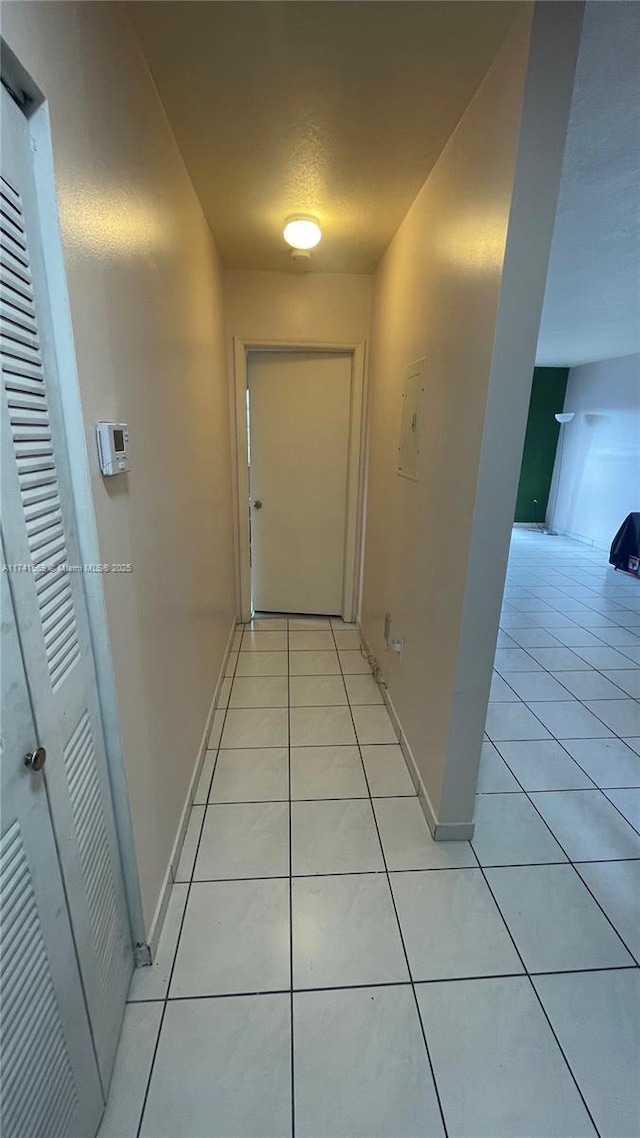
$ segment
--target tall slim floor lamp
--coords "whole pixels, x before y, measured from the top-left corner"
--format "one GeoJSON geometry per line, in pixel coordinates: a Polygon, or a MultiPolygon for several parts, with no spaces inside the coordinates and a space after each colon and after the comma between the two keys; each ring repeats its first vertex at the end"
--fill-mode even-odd
{"type": "Polygon", "coordinates": [[[564,431],[565,425],[572,421],[575,416],[575,412],[564,412],[560,413],[556,413],[554,417],[560,425],[558,473],[555,481],[553,507],[551,514],[551,526],[547,527],[544,531],[547,536],[558,536],[558,531],[553,528],[558,496],[558,489],[561,481],[564,443],[564,431]]]}

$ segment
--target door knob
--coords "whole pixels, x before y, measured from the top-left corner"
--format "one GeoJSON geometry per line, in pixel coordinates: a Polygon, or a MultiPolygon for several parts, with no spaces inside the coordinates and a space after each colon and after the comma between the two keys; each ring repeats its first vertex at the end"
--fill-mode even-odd
{"type": "Polygon", "coordinates": [[[255,500],[253,504],[254,508],[254,509],[259,510],[262,508],[262,501],[260,500],[255,500]]]}
{"type": "Polygon", "coordinates": [[[46,759],[46,749],[43,747],[38,747],[35,751],[27,753],[24,757],[24,765],[28,767],[33,771],[38,772],[44,767],[46,759]]]}

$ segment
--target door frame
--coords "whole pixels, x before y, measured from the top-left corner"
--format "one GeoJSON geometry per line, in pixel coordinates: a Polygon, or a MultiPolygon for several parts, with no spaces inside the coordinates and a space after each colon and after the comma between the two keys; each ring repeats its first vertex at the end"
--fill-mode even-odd
{"type": "Polygon", "coordinates": [[[352,360],[351,401],[347,479],[347,516],[345,540],[345,562],[343,582],[342,616],[345,621],[352,622],[357,618],[360,599],[360,576],[362,553],[365,476],[364,443],[367,382],[365,364],[365,342],[341,342],[250,339],[234,337],[233,354],[236,433],[237,518],[240,618],[244,623],[252,618],[251,586],[249,489],[247,396],[248,386],[248,357],[251,352],[306,352],[350,355],[352,360]]]}

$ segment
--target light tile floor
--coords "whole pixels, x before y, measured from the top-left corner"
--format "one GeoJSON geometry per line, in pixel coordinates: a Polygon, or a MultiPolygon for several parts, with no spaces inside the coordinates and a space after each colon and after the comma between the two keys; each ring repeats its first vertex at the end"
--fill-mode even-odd
{"type": "Polygon", "coordinates": [[[134,975],[102,1138],[313,1138],[635,1138],[640,1135],[640,704],[640,584],[607,568],[604,555],[567,540],[516,529],[513,538],[472,843],[433,843],[379,693],[354,631],[336,620],[262,619],[237,635],[155,963],[134,975]]]}

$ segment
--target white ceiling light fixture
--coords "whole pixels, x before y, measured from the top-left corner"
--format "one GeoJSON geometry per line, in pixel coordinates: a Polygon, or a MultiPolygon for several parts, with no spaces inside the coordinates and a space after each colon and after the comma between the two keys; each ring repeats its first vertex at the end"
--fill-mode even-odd
{"type": "Polygon", "coordinates": [[[320,226],[315,218],[303,215],[296,215],[287,218],[283,232],[284,240],[295,250],[310,250],[318,245],[322,237],[322,232],[320,226]]]}

